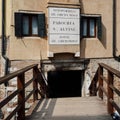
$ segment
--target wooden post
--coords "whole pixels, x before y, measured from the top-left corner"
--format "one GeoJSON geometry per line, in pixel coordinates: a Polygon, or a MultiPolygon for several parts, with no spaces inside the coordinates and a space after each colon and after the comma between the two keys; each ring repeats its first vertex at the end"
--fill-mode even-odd
{"type": "Polygon", "coordinates": [[[103,67],[99,66],[98,73],[98,78],[99,84],[99,89],[98,94],[101,99],[103,99],[103,92],[101,88],[100,87],[103,87],[103,81],[101,77],[101,74],[103,77],[103,67]]]}
{"type": "Polygon", "coordinates": [[[35,80],[33,82],[33,90],[35,90],[34,94],[33,95],[33,99],[34,101],[38,100],[38,80],[37,82],[38,76],[37,78],[38,74],[38,70],[37,69],[39,68],[35,67],[33,69],[33,78],[35,78],[35,80]]]}
{"type": "Polygon", "coordinates": [[[108,71],[108,84],[107,88],[108,92],[108,96],[107,103],[108,113],[111,114],[113,113],[113,107],[109,100],[112,99],[113,99],[113,91],[109,86],[109,85],[113,85],[113,74],[112,73],[108,71]]]}
{"type": "Polygon", "coordinates": [[[22,74],[18,76],[17,81],[18,90],[22,90],[18,95],[18,105],[21,105],[20,110],[19,108],[18,113],[17,120],[25,120],[25,87],[24,89],[25,85],[25,76],[23,72],[22,74]]]}

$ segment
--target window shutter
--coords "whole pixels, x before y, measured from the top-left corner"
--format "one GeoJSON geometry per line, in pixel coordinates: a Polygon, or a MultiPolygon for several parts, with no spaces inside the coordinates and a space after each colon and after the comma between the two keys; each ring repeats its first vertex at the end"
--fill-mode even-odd
{"type": "Polygon", "coordinates": [[[22,37],[22,13],[15,13],[15,36],[18,37],[22,37]]]}
{"type": "Polygon", "coordinates": [[[101,16],[99,17],[97,17],[97,27],[98,25],[97,32],[97,36],[100,41],[102,38],[102,25],[101,20],[101,16]]]}
{"type": "Polygon", "coordinates": [[[80,27],[80,38],[84,37],[83,36],[83,20],[81,16],[80,27]]]}
{"type": "Polygon", "coordinates": [[[39,14],[38,17],[38,33],[39,37],[45,37],[46,35],[46,29],[45,18],[45,14],[39,14]]]}

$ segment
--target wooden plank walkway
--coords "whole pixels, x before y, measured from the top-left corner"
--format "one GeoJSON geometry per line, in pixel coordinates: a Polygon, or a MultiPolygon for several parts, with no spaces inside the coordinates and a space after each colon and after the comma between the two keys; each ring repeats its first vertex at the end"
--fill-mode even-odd
{"type": "Polygon", "coordinates": [[[75,98],[65,98],[49,99],[45,99],[37,104],[37,105],[34,109],[34,110],[33,114],[27,117],[26,120],[112,120],[112,118],[109,114],[108,116],[107,109],[105,103],[98,98],[96,97],[77,97],[75,98]]]}

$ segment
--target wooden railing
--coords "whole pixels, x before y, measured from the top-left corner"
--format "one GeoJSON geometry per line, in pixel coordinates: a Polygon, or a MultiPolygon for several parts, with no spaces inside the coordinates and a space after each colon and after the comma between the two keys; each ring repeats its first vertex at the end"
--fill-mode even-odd
{"type": "Polygon", "coordinates": [[[8,120],[10,120],[13,116],[17,114],[17,120],[25,120],[25,104],[27,100],[31,98],[32,94],[33,96],[33,101],[35,101],[39,99],[37,98],[42,98],[46,96],[47,86],[47,80],[46,82],[43,76],[43,73],[42,75],[40,69],[38,69],[38,65],[37,64],[33,64],[35,65],[32,65],[17,71],[13,73],[9,74],[6,76],[0,78],[0,85],[4,84],[4,83],[8,82],[12,79],[16,77],[17,77],[17,89],[4,99],[0,102],[0,109],[1,109],[16,96],[17,96],[18,99],[16,107],[6,118],[3,119],[8,120]],[[26,76],[25,78],[25,73],[29,71],[31,70],[33,71],[32,74],[33,74],[31,79],[29,80],[25,80],[26,76]],[[25,96],[25,89],[32,84],[33,82],[33,87],[30,89],[32,89],[30,93],[28,94],[30,95],[25,96]],[[25,82],[26,81],[28,82],[25,82]]]}
{"type": "Polygon", "coordinates": [[[120,96],[120,93],[119,88],[118,90],[114,84],[114,80],[117,78],[118,80],[120,77],[120,71],[117,70],[112,68],[109,66],[105,64],[101,63],[100,62],[99,67],[96,73],[94,78],[93,79],[89,88],[90,92],[90,95],[93,96],[97,95],[102,99],[104,99],[104,95],[107,96],[107,109],[109,114],[113,114],[115,109],[120,115],[120,109],[116,102],[114,100],[114,94],[118,94],[116,95],[120,96]]]}

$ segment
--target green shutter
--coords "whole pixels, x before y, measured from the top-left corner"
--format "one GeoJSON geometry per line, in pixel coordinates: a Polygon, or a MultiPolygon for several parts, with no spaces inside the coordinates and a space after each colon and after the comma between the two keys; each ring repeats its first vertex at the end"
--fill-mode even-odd
{"type": "Polygon", "coordinates": [[[83,36],[83,17],[81,17],[80,26],[80,38],[84,37],[83,36]]]}
{"type": "Polygon", "coordinates": [[[102,27],[101,16],[99,17],[97,17],[97,36],[100,41],[102,38],[102,27]]]}
{"type": "Polygon", "coordinates": [[[39,37],[45,37],[46,35],[46,29],[45,18],[45,14],[39,14],[38,17],[38,33],[39,37]]]}
{"type": "Polygon", "coordinates": [[[18,37],[22,37],[22,13],[15,13],[15,36],[18,37]]]}

